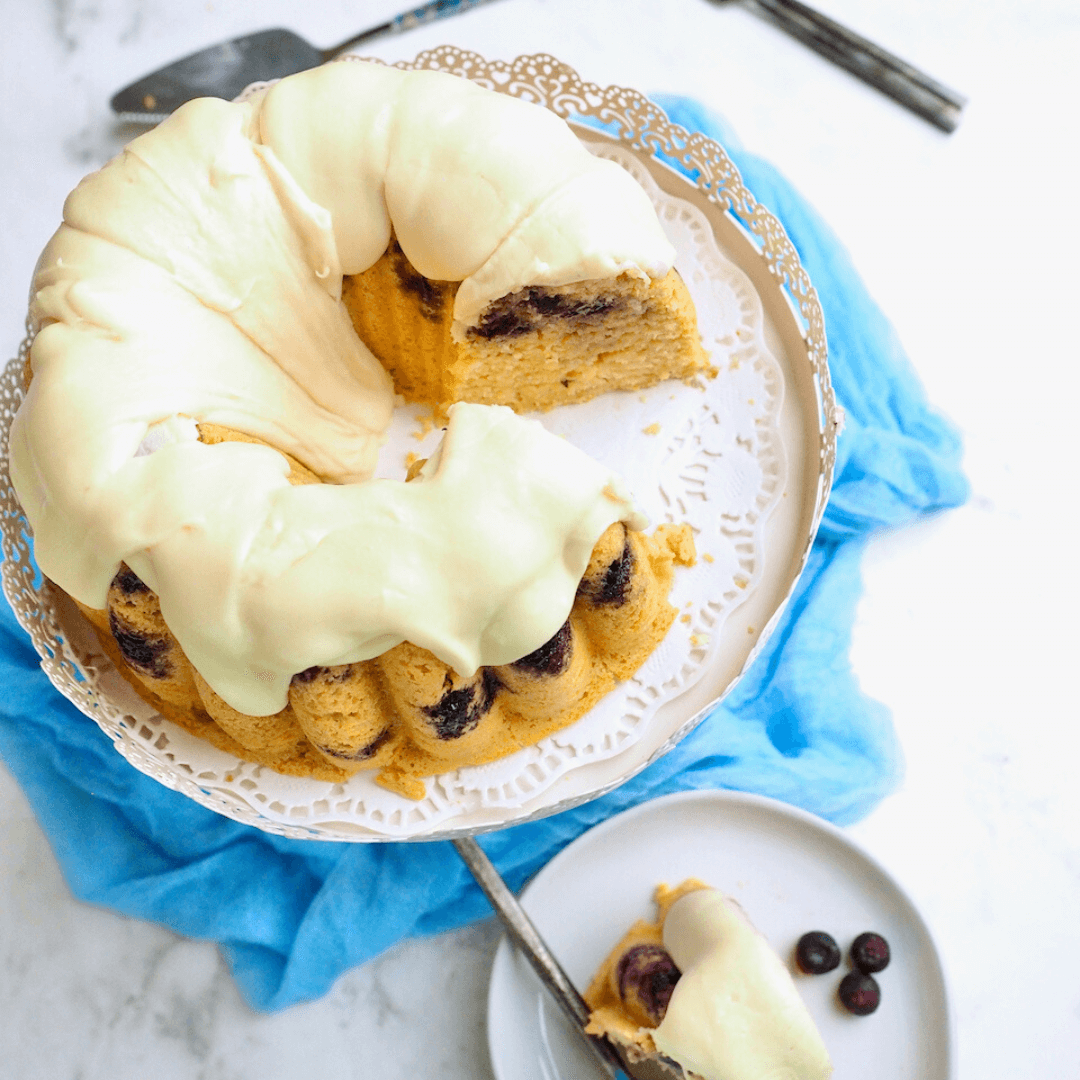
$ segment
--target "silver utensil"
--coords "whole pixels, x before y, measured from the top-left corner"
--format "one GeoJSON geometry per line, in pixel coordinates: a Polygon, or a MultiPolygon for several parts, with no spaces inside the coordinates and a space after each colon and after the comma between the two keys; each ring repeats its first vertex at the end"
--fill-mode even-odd
{"type": "Polygon", "coordinates": [[[956,129],[966,98],[897,57],[798,0],[744,0],[749,8],[820,54],[848,71],[947,133],[956,129]]]}
{"type": "Polygon", "coordinates": [[[471,9],[490,0],[434,0],[360,33],[330,48],[320,49],[289,30],[272,29],[246,35],[200,50],[143,77],[116,93],[109,104],[124,121],[157,122],[187,101],[200,96],[214,96],[232,100],[251,83],[279,78],[320,65],[356,45],[380,36],[398,33],[471,9]]]}
{"type": "Polygon", "coordinates": [[[674,1063],[658,1055],[641,1062],[627,1062],[607,1040],[586,1034],[584,1029],[589,1017],[589,1009],[517,900],[474,838],[453,839],[454,847],[491,903],[512,941],[521,951],[574,1028],[579,1032],[595,1062],[605,1075],[614,1079],[625,1073],[636,1080],[685,1080],[683,1071],[674,1063]]]}

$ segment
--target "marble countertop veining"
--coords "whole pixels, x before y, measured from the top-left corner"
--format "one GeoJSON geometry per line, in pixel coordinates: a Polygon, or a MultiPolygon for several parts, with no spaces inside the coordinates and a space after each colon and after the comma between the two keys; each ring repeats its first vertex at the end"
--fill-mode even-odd
{"type": "MultiPolygon", "coordinates": [[[[1080,726],[1072,678],[1076,649],[1075,417],[1080,380],[1074,319],[1080,216],[1074,64],[1080,49],[1080,10],[1072,0],[910,0],[903,4],[819,0],[821,8],[970,96],[959,132],[947,138],[806,51],[739,6],[690,0],[500,0],[452,20],[372,44],[367,53],[392,61],[447,42],[496,58],[549,51],[593,82],[693,95],[723,111],[745,144],[776,164],[832,224],[889,317],[935,403],[963,429],[973,496],[965,508],[874,541],[868,549],[851,659],[865,689],[892,709],[908,762],[904,786],[850,832],[898,877],[919,904],[942,949],[954,999],[960,1077],[1075,1079],[1080,1062],[1080,791],[1080,726]]],[[[246,1009],[214,947],[74,902],[19,787],[0,766],[0,1075],[6,1080],[295,1080],[316,1076],[492,1080],[486,1047],[485,988],[498,934],[493,920],[435,939],[407,942],[343,977],[324,999],[267,1018],[246,1009]]],[[[8,357],[18,349],[32,264],[58,222],[65,193],[131,137],[114,123],[106,103],[115,89],[161,63],[238,33],[282,24],[326,45],[397,12],[401,0],[295,6],[282,0],[225,0],[178,6],[159,0],[0,0],[0,137],[2,144],[0,339],[8,357]]]]}

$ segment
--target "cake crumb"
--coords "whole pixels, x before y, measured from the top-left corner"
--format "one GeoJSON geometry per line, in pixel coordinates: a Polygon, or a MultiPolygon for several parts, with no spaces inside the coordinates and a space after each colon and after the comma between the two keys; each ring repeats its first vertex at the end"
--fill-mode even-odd
{"type": "Polygon", "coordinates": [[[685,613],[680,616],[680,621],[686,624],[690,624],[692,620],[692,616],[688,613],[685,613]]]}
{"type": "Polygon", "coordinates": [[[657,527],[655,534],[658,539],[662,539],[670,551],[676,563],[683,566],[693,566],[696,562],[696,550],[691,527],[685,523],[677,525],[665,522],[657,527]]]}
{"type": "Polygon", "coordinates": [[[654,422],[643,429],[643,434],[650,435],[657,435],[661,430],[661,426],[658,422],[654,422]]]}
{"type": "Polygon", "coordinates": [[[709,563],[714,563],[715,559],[713,555],[707,552],[702,554],[702,558],[709,563]]]}
{"type": "Polygon", "coordinates": [[[420,426],[419,430],[413,432],[413,436],[417,441],[421,441],[432,431],[438,426],[434,414],[427,414],[416,417],[420,426]]]}
{"type": "MultiPolygon", "coordinates": [[[[712,380],[718,375],[719,369],[711,363],[693,374],[686,377],[682,380],[684,385],[701,390],[706,390],[705,380],[712,380]]],[[[671,400],[675,399],[675,395],[671,395],[671,400]]]]}
{"type": "Polygon", "coordinates": [[[693,647],[703,647],[708,645],[710,641],[710,635],[706,634],[692,634],[690,638],[690,642],[693,647]]]}

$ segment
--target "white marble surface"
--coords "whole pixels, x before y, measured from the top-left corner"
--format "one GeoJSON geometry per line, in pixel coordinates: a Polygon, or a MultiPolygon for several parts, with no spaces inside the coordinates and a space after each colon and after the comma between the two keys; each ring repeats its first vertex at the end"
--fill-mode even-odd
{"type": "MultiPolygon", "coordinates": [[[[821,0],[821,8],[970,95],[961,130],[946,138],[734,5],[685,0],[501,0],[462,17],[373,45],[368,52],[392,61],[447,41],[500,59],[547,50],[593,81],[696,95],[723,110],[747,145],[777,164],[834,226],[895,326],[934,401],[963,428],[974,498],[961,510],[872,543],[852,655],[863,686],[892,708],[909,764],[903,788],[850,832],[906,884],[937,936],[952,981],[960,1077],[1076,1078],[1080,1065],[1080,783],[1080,714],[1073,689],[1078,591],[1076,564],[1077,249],[1079,235],[1075,57],[1080,54],[1080,10],[1073,0],[910,0],[902,4],[821,0]]],[[[297,1080],[311,1076],[489,1078],[483,996],[497,933],[491,922],[437,939],[407,943],[344,977],[325,999],[269,1018],[246,1010],[214,948],[73,902],[23,796],[0,768],[0,1075],[17,1080],[297,1080]]],[[[172,5],[160,0],[0,0],[0,144],[2,148],[0,343],[9,357],[21,339],[26,289],[35,257],[56,225],[65,192],[122,144],[106,104],[113,90],[159,63],[240,32],[284,24],[325,45],[396,11],[400,0],[292,5],[280,0],[172,5]]]]}

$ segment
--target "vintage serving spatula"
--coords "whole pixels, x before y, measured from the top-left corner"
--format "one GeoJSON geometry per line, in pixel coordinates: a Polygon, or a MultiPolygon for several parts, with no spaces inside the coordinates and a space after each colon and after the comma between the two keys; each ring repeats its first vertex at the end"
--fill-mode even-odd
{"type": "Polygon", "coordinates": [[[279,78],[320,65],[355,45],[379,36],[402,32],[433,21],[463,12],[490,0],[435,0],[360,33],[328,49],[320,49],[287,29],[270,29],[246,35],[200,50],[147,75],[116,93],[109,104],[124,119],[143,122],[160,120],[187,101],[200,96],[214,96],[232,100],[251,83],[279,78]]]}
{"type": "Polygon", "coordinates": [[[589,1035],[584,1030],[589,1018],[588,1007],[520,904],[474,837],[463,837],[451,841],[498,915],[511,941],[521,952],[572,1026],[579,1034],[595,1065],[602,1075],[613,1080],[621,1080],[624,1074],[634,1080],[686,1080],[685,1072],[673,1061],[659,1054],[646,1055],[642,1061],[630,1061],[611,1043],[604,1039],[589,1035]]]}

